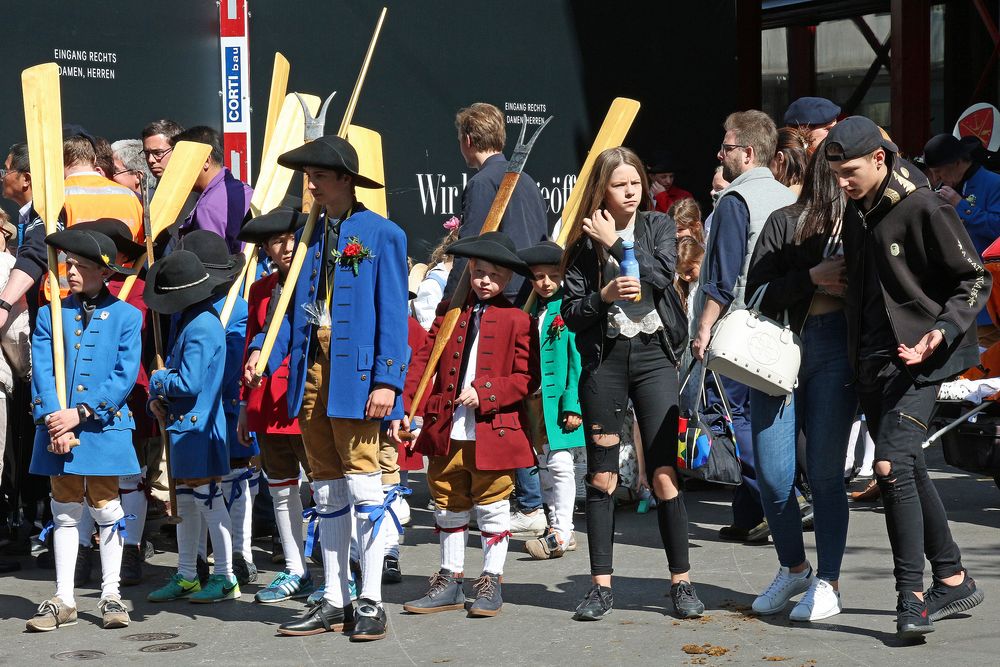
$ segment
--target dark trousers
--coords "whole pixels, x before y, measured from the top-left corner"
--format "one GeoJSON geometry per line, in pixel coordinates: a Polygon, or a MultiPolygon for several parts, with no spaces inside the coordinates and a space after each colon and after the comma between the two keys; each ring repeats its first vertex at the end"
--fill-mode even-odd
{"type": "Polygon", "coordinates": [[[931,562],[933,575],[940,580],[963,571],[960,551],[952,537],[944,507],[928,474],[922,446],[936,397],[937,384],[916,385],[899,360],[888,358],[863,359],[858,369],[857,390],[860,403],[875,443],[875,462],[887,461],[891,472],[884,476],[876,474],[884,506],[888,534],[892,550],[897,591],[923,591],[923,586],[924,557],[931,562]]]}
{"type": "MultiPolygon", "coordinates": [[[[603,361],[596,371],[582,373],[580,384],[580,401],[586,433],[593,435],[620,435],[623,427],[629,400],[631,399],[641,437],[647,476],[651,478],[656,469],[676,464],[678,417],[678,371],[670,362],[658,336],[639,334],[635,338],[606,339],[603,361]]],[[[618,473],[620,445],[603,447],[587,441],[587,494],[586,515],[592,575],[611,574],[614,530],[614,504],[611,496],[590,484],[593,475],[602,472],[618,473]]],[[[657,505],[659,527],[671,573],[682,574],[690,569],[688,551],[688,521],[682,495],[657,505]]]]}

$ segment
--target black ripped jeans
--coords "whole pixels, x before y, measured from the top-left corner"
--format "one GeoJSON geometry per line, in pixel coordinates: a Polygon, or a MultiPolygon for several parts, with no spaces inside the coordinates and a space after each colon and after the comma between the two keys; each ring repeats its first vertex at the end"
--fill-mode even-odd
{"type": "MultiPolygon", "coordinates": [[[[594,474],[602,472],[619,473],[619,445],[606,447],[593,444],[592,435],[621,435],[623,428],[632,426],[624,424],[629,398],[632,402],[642,441],[646,471],[649,482],[656,468],[676,465],[678,417],[678,374],[660,341],[660,334],[639,334],[633,338],[605,339],[603,359],[596,371],[582,373],[579,388],[582,416],[587,435],[587,489],[586,515],[592,576],[613,574],[614,504],[611,495],[591,485],[594,474]]],[[[682,574],[690,569],[688,551],[688,520],[682,494],[668,501],[659,499],[657,509],[659,526],[671,573],[682,574]]]]}
{"type": "Polygon", "coordinates": [[[889,476],[876,475],[884,506],[888,534],[893,554],[896,590],[918,592],[924,590],[924,557],[931,563],[933,575],[940,580],[963,571],[960,551],[951,534],[945,510],[936,489],[928,475],[922,446],[936,397],[937,384],[916,385],[898,358],[863,359],[858,367],[857,390],[859,400],[875,443],[875,462],[887,461],[890,466],[889,476]]]}

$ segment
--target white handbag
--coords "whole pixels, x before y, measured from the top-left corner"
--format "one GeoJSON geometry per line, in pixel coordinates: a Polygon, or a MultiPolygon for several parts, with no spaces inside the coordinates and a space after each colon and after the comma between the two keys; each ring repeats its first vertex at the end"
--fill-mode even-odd
{"type": "Polygon", "coordinates": [[[790,328],[786,309],[783,324],[762,315],[759,310],[767,284],[757,290],[745,308],[731,311],[720,320],[708,346],[705,361],[708,369],[772,396],[790,395],[796,385],[801,359],[801,343],[798,337],[790,328]]]}

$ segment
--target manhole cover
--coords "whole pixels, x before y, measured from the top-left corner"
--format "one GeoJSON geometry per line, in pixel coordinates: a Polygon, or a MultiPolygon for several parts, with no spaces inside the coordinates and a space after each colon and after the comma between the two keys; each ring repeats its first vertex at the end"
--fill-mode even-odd
{"type": "Polygon", "coordinates": [[[100,659],[107,656],[104,652],[93,650],[76,650],[74,651],[66,651],[54,654],[51,657],[56,660],[63,661],[79,661],[100,659]]]}
{"type": "Polygon", "coordinates": [[[190,642],[169,642],[171,643],[154,644],[146,646],[139,649],[142,652],[152,653],[155,652],[172,652],[185,650],[196,647],[197,644],[190,642]]]}
{"type": "Polygon", "coordinates": [[[140,642],[163,641],[177,638],[179,635],[172,633],[141,633],[124,636],[123,639],[127,640],[140,642]]]}

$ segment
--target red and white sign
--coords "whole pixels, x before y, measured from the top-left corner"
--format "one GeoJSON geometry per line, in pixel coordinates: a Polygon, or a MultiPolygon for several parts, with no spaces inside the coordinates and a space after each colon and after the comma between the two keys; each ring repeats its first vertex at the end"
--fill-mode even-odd
{"type": "Polygon", "coordinates": [[[966,136],[974,136],[980,140],[985,148],[992,152],[996,152],[1000,147],[1000,111],[992,105],[987,103],[978,103],[971,106],[962,113],[954,128],[953,135],[960,139],[966,136]]]}
{"type": "Polygon", "coordinates": [[[220,0],[220,49],[222,76],[223,136],[225,163],[237,179],[250,183],[250,105],[248,33],[246,0],[220,0]]]}

